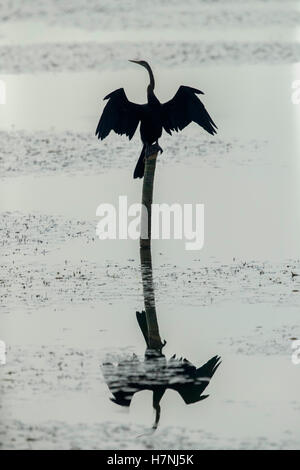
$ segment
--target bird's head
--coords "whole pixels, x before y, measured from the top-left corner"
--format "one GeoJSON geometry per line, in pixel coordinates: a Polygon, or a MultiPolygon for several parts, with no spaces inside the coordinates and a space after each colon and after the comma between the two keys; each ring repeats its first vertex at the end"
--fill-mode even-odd
{"type": "Polygon", "coordinates": [[[149,68],[149,64],[146,61],[142,60],[129,60],[129,61],[140,65],[146,68],[149,68]]]}
{"type": "Polygon", "coordinates": [[[149,74],[150,79],[150,83],[148,87],[148,94],[152,92],[153,92],[155,84],[153,73],[150,66],[146,61],[142,60],[129,60],[129,61],[140,65],[144,67],[145,67],[149,74]]]}

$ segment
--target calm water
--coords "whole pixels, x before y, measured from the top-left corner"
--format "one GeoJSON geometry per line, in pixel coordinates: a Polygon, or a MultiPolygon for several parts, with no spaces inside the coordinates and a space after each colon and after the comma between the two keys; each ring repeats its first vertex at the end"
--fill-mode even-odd
{"type": "MultiPolygon", "coordinates": [[[[220,129],[215,143],[192,125],[181,135],[161,138],[164,153],[159,157],[155,182],[155,202],[205,203],[205,245],[200,252],[186,252],[183,241],[157,241],[152,244],[152,282],[148,263],[141,271],[138,241],[100,241],[95,237],[97,205],[104,202],[117,203],[119,195],[128,195],[128,204],[141,201],[141,182],[133,181],[132,172],[141,147],[138,137],[129,142],[111,135],[106,143],[95,143],[94,130],[103,105],[102,96],[123,85],[129,99],[142,103],[145,99],[146,75],[124,59],[124,68],[116,72],[48,73],[4,75],[7,88],[7,104],[0,107],[0,126],[4,159],[0,196],[3,253],[1,257],[1,337],[8,346],[7,365],[1,369],[1,420],[5,436],[4,447],[38,448],[299,448],[299,368],[291,360],[293,340],[300,338],[299,317],[300,264],[299,175],[299,142],[300,107],[291,104],[292,82],[299,78],[299,65],[215,65],[155,70],[158,98],[167,102],[182,82],[205,90],[204,102],[220,129]]],[[[154,31],[99,32],[76,30],[80,42],[148,41],[154,31]]],[[[227,40],[274,40],[283,29],[274,25],[266,31],[231,29],[227,33],[227,40]]],[[[19,36],[25,44],[38,43],[43,23],[18,23],[19,36]]],[[[50,27],[49,42],[73,40],[75,28],[50,27]]],[[[16,43],[12,25],[2,29],[0,45],[16,43]]],[[[203,38],[204,33],[180,31],[180,39],[189,41],[203,38]]],[[[171,29],[160,33],[163,40],[178,41],[177,32],[171,29]]],[[[286,29],[285,41],[298,41],[297,28],[286,29]]],[[[222,40],[222,32],[212,31],[207,39],[222,40]]]]}

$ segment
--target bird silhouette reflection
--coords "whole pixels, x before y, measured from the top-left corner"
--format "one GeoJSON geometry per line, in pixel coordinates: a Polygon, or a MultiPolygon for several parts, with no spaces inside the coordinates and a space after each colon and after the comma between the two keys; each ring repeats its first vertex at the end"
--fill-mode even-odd
{"type": "Polygon", "coordinates": [[[152,273],[151,250],[147,249],[141,249],[141,267],[143,286],[145,310],[136,313],[137,322],[145,340],[146,348],[144,358],[140,359],[135,354],[130,358],[122,360],[117,364],[107,362],[102,365],[103,374],[112,396],[111,400],[118,405],[126,407],[130,406],[133,397],[138,391],[149,390],[153,392],[153,407],[155,411],[155,419],[152,429],[156,429],[159,422],[161,409],[160,402],[166,390],[170,389],[178,392],[187,405],[206,399],[209,395],[203,394],[221,362],[220,357],[216,355],[210,359],[203,365],[198,368],[185,358],[173,356],[168,359],[162,352],[166,342],[161,341],[156,313],[152,273]]]}

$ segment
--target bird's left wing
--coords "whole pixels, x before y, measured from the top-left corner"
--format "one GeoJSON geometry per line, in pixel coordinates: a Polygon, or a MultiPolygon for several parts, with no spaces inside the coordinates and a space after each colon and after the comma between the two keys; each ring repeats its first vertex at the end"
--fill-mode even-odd
{"type": "Polygon", "coordinates": [[[111,93],[104,98],[109,100],[104,109],[99,121],[95,134],[102,140],[109,134],[111,130],[115,131],[117,134],[121,135],[125,134],[130,140],[132,138],[140,121],[142,105],[133,103],[128,100],[123,88],[120,88],[111,93]]]}
{"type": "Polygon", "coordinates": [[[208,113],[204,105],[196,95],[204,93],[199,90],[186,86],[180,86],[174,97],[169,101],[163,104],[162,103],[163,123],[163,127],[170,135],[172,131],[180,131],[193,121],[201,126],[208,132],[213,135],[217,132],[217,127],[208,113]]]}

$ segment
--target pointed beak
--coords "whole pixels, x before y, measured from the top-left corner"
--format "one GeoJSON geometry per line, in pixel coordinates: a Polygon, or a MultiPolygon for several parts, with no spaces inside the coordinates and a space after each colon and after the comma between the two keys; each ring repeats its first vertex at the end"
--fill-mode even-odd
{"type": "Polygon", "coordinates": [[[130,62],[139,64],[140,62],[141,61],[135,60],[129,60],[130,62]]]}

